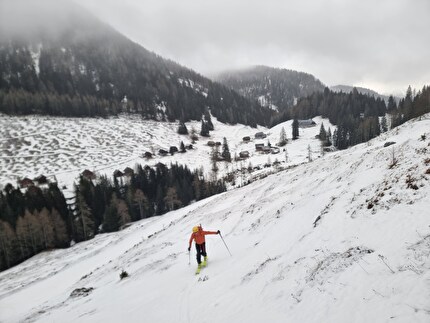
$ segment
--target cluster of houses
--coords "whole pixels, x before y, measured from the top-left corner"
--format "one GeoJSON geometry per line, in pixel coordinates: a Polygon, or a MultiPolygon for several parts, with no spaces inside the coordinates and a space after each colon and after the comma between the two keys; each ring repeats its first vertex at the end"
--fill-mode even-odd
{"type": "MultiPolygon", "coordinates": [[[[181,151],[175,146],[170,146],[169,150],[163,149],[159,149],[158,151],[158,155],[163,157],[169,155],[167,154],[174,155],[175,153],[182,152],[186,152],[186,150],[190,150],[194,148],[192,144],[190,144],[184,146],[185,150],[181,151]]],[[[143,156],[144,158],[149,159],[154,157],[154,153],[148,151],[143,154],[143,156]]]]}
{"type": "Polygon", "coordinates": [[[115,170],[114,172],[114,176],[115,178],[126,177],[132,177],[134,174],[134,170],[129,167],[126,167],[123,171],[119,170],[115,170]]]}
{"type": "MultiPolygon", "coordinates": [[[[255,143],[255,151],[258,152],[265,154],[276,154],[280,153],[280,148],[275,146],[267,145],[266,144],[262,142],[257,142],[259,143],[255,143]]],[[[257,140],[265,139],[268,136],[263,132],[259,132],[255,133],[254,138],[257,140]]],[[[249,151],[242,151],[238,154],[240,159],[244,159],[249,158],[250,154],[249,151]]],[[[252,140],[250,136],[246,136],[242,138],[242,139],[244,143],[248,143],[252,140]]]]}
{"type": "Polygon", "coordinates": [[[33,179],[26,177],[23,179],[18,180],[19,187],[22,188],[28,188],[36,185],[40,186],[41,185],[49,184],[49,181],[46,176],[42,175],[39,176],[33,179]]]}
{"type": "MultiPolygon", "coordinates": [[[[256,152],[259,152],[265,154],[276,154],[280,153],[280,148],[278,147],[269,145],[262,142],[257,142],[259,143],[255,143],[255,148],[256,152]]],[[[299,127],[302,128],[307,128],[316,126],[316,123],[311,119],[308,119],[304,120],[298,120],[299,127]]],[[[256,140],[261,140],[266,138],[268,136],[263,132],[257,132],[254,136],[255,141],[256,140]]],[[[249,158],[250,154],[249,151],[241,151],[239,154],[239,158],[244,159],[249,158]]],[[[246,136],[242,138],[242,139],[244,143],[248,143],[252,140],[250,136],[246,136]]]]}

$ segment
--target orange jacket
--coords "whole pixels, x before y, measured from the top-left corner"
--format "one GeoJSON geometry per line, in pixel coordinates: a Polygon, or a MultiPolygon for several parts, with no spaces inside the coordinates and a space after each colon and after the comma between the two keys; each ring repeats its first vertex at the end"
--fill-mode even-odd
{"type": "Polygon", "coordinates": [[[196,244],[201,244],[205,242],[205,235],[215,234],[219,234],[215,231],[203,231],[200,227],[199,231],[195,232],[192,233],[189,242],[189,247],[191,247],[193,239],[194,241],[195,239],[196,244]]]}

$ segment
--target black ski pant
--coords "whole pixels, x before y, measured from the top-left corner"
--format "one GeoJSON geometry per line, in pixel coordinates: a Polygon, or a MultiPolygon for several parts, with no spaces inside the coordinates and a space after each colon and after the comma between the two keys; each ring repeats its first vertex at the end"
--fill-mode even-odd
{"type": "Polygon", "coordinates": [[[201,262],[201,256],[203,255],[205,257],[207,256],[205,242],[201,244],[195,244],[197,253],[196,255],[197,263],[200,264],[201,262]]]}

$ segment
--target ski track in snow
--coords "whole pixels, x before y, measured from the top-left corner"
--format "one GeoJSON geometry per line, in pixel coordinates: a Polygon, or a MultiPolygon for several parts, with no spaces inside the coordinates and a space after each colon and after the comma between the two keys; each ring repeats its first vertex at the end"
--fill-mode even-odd
{"type": "Polygon", "coordinates": [[[430,114],[419,120],[411,121],[371,141],[340,152],[329,154],[310,163],[302,163],[241,188],[232,190],[169,213],[137,222],[120,232],[98,235],[93,239],[64,250],[44,252],[0,274],[0,322],[28,321],[33,322],[119,322],[126,317],[129,322],[364,322],[428,322],[430,318],[430,176],[427,172],[430,166],[425,160],[430,157],[430,114]],[[214,234],[206,237],[209,262],[197,277],[194,273],[196,264],[194,247],[190,259],[187,250],[191,227],[200,223],[208,230],[220,230],[233,255],[229,255],[221,239],[214,234]],[[393,148],[398,159],[396,167],[388,168],[393,148]],[[72,291],[85,287],[88,293],[71,296],[72,291]],[[126,270],[130,276],[120,281],[119,273],[126,270]],[[396,141],[395,146],[383,147],[386,141],[396,141]]]}

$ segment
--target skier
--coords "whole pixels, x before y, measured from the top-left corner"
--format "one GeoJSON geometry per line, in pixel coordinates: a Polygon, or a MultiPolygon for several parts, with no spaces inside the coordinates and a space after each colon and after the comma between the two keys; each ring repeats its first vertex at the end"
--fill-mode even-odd
{"type": "Polygon", "coordinates": [[[189,242],[188,252],[189,251],[191,250],[192,241],[195,240],[195,244],[197,253],[196,257],[198,265],[198,267],[196,271],[196,275],[200,273],[201,268],[207,265],[207,256],[205,244],[205,235],[216,234],[220,234],[220,231],[203,231],[202,227],[201,226],[197,226],[193,227],[192,233],[189,242]],[[203,264],[201,261],[201,255],[203,255],[204,259],[203,264]]]}

